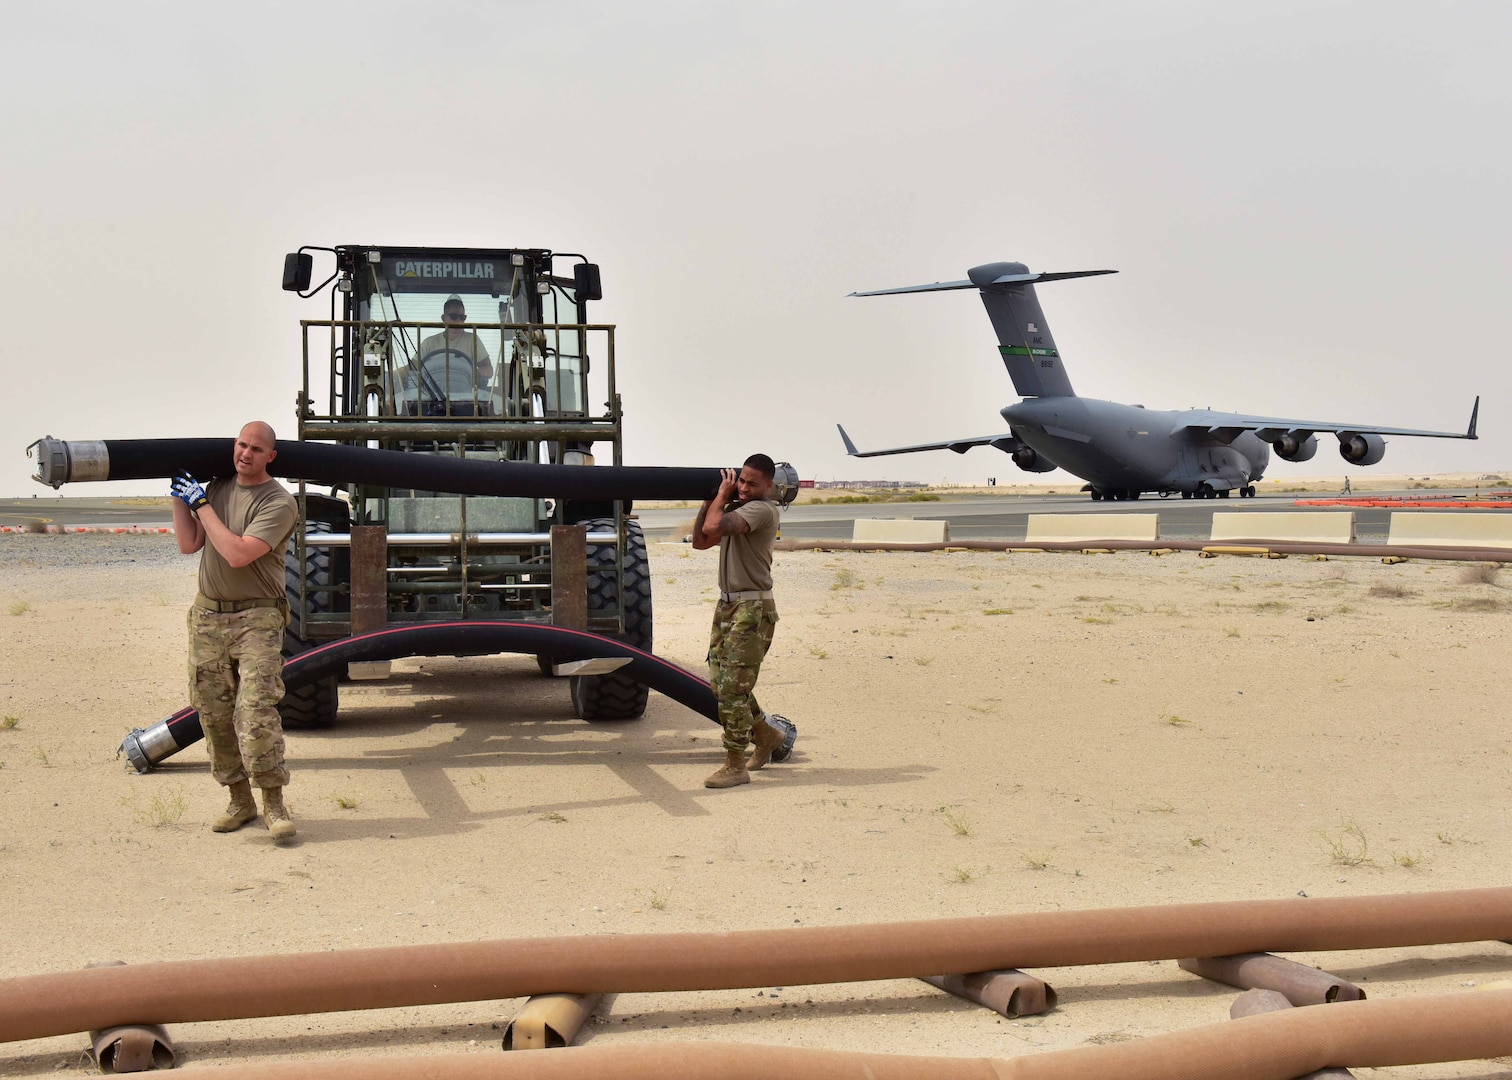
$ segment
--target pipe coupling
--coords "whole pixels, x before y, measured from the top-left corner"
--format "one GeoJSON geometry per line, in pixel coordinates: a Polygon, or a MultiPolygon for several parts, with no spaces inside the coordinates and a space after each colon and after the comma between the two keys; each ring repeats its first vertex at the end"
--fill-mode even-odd
{"type": "Polygon", "coordinates": [[[166,720],[146,729],[136,728],[126,735],[117,752],[118,758],[123,751],[130,765],[139,773],[146,774],[159,762],[181,749],[174,738],[166,720]]]}

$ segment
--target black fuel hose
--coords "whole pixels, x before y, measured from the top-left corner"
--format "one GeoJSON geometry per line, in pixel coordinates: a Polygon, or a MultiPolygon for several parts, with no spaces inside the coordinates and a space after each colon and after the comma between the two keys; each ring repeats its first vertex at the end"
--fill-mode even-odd
{"type": "MultiPolygon", "coordinates": [[[[499,621],[461,621],[391,627],[318,645],[287,660],[282,668],[285,687],[294,688],[340,672],[350,662],[390,660],[410,656],[487,655],[503,651],[543,655],[557,662],[603,657],[629,658],[630,663],[618,670],[718,724],[717,702],[710,683],[675,664],[617,640],[591,632],[543,624],[499,621]]],[[[171,755],[203,738],[198,711],[188,706],[148,729],[133,729],[120,746],[136,771],[144,773],[171,755]]],[[[777,724],[787,737],[772,757],[779,762],[790,755],[797,728],[783,717],[777,724]]]]}
{"type": "MultiPolygon", "coordinates": [[[[714,495],[722,478],[718,468],[555,465],[494,461],[374,449],[359,446],[280,440],[268,473],[276,477],[345,486],[354,484],[397,489],[416,489],[453,494],[584,500],[702,500],[714,495]]],[[[55,488],[66,482],[168,478],[186,470],[200,480],[233,476],[233,438],[212,438],[64,441],[49,437],[38,441],[38,480],[55,488]]]]}

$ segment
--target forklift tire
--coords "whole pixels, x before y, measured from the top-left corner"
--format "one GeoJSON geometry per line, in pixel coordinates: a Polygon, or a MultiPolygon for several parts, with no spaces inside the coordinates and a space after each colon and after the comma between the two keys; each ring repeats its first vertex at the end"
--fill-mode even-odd
{"type": "MultiPolygon", "coordinates": [[[[623,608],[625,633],[612,636],[640,650],[651,652],[653,643],[652,585],[643,532],[638,522],[627,520],[623,599],[617,595],[614,545],[588,545],[587,606],[589,612],[623,608]]],[[[577,717],[590,721],[614,721],[640,718],[645,711],[649,691],[645,685],[618,673],[570,677],[571,698],[577,717]]],[[[614,531],[614,519],[609,518],[584,521],[591,531],[614,531]]]]}
{"type": "MultiPolygon", "coordinates": [[[[294,689],[287,690],[278,708],[283,727],[287,729],[319,729],[331,727],[335,721],[339,704],[338,676],[332,675],[294,689]]],[[[285,554],[286,595],[293,611],[299,613],[301,582],[308,588],[325,587],[332,583],[332,549],[308,547],[301,567],[295,542],[292,538],[285,554]]],[[[313,646],[301,636],[302,625],[292,620],[284,634],[283,656],[287,660],[313,646]]],[[[330,611],[332,595],[328,592],[312,593],[308,594],[312,610],[330,611]]],[[[311,520],[306,527],[309,532],[333,532],[330,522],[311,520]]]]}

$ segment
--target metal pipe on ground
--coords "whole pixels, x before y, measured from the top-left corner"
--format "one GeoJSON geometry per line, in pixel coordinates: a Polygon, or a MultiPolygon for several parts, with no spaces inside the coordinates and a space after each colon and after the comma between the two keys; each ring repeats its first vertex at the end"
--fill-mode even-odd
{"type": "Polygon", "coordinates": [[[1294,1007],[1364,999],[1366,993],[1355,984],[1312,967],[1266,953],[1249,953],[1225,957],[1183,958],[1177,962],[1182,969],[1207,979],[1242,989],[1260,989],[1280,992],[1294,1007]]]}
{"type": "MultiPolygon", "coordinates": [[[[1253,988],[1236,997],[1230,1008],[1231,1019],[1235,1019],[1293,1008],[1293,1003],[1282,993],[1272,990],[1253,988]]],[[[1308,1074],[1298,1080],[1355,1080],[1347,1068],[1323,1068],[1308,1074]]]]}
{"type": "Polygon", "coordinates": [[[669,1076],[719,1080],[748,1080],[776,1076],[799,1080],[1109,1080],[1193,1080],[1220,1075],[1225,1080],[1291,1080],[1329,1067],[1381,1067],[1493,1058],[1512,1053],[1512,990],[1397,1000],[1349,1002],[1330,1009],[1289,1009],[1126,1042],[1023,1055],[1012,1059],[924,1057],[758,1045],[709,1043],[571,1047],[540,1055],[451,1054],[416,1057],[343,1059],[304,1063],[258,1063],[216,1067],[216,1080],[413,1080],[526,1080],[663,1080],[669,1076]]]}
{"type": "MultiPolygon", "coordinates": [[[[171,1038],[165,1028],[159,1024],[126,1024],[90,1031],[88,1035],[92,1057],[102,1073],[130,1073],[173,1068],[176,1054],[171,1038]]],[[[124,960],[114,960],[89,964],[88,968],[119,967],[126,965],[124,960]]]]}
{"type": "Polygon", "coordinates": [[[1055,1007],[1059,998],[1055,990],[1042,980],[1018,970],[1009,969],[958,975],[920,977],[922,981],[954,995],[989,1009],[1006,1018],[1041,1014],[1055,1007]]]}
{"type": "Polygon", "coordinates": [[[0,1041],[17,1041],[138,1022],[177,1023],[526,997],[548,993],[655,992],[799,985],[916,977],[918,971],[963,971],[1070,966],[1266,951],[1305,952],[1492,940],[1512,936],[1512,887],[1435,893],[1344,898],[1243,901],[1071,912],[1046,912],[886,924],[651,935],[613,935],[435,944],[335,952],[165,962],[11,978],[0,983],[0,1041]]]}

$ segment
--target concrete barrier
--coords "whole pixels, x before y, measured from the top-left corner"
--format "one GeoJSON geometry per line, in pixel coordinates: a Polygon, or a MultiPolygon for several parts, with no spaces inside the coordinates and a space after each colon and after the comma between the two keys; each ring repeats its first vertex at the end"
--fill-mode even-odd
{"type": "Polygon", "coordinates": [[[1042,541],[1073,541],[1118,540],[1152,542],[1158,539],[1158,513],[1068,513],[1064,514],[1029,514],[1025,543],[1030,544],[1042,541]]]}
{"type": "Polygon", "coordinates": [[[948,522],[941,520],[919,519],[869,519],[859,518],[854,521],[852,542],[895,543],[943,543],[949,541],[948,522]]]}
{"type": "Polygon", "coordinates": [[[1512,514],[1496,512],[1412,512],[1392,512],[1388,541],[1392,545],[1512,548],[1512,514]]]}
{"type": "Polygon", "coordinates": [[[1353,511],[1282,512],[1217,512],[1213,514],[1210,538],[1214,543],[1244,539],[1345,544],[1355,541],[1355,517],[1353,511]]]}

